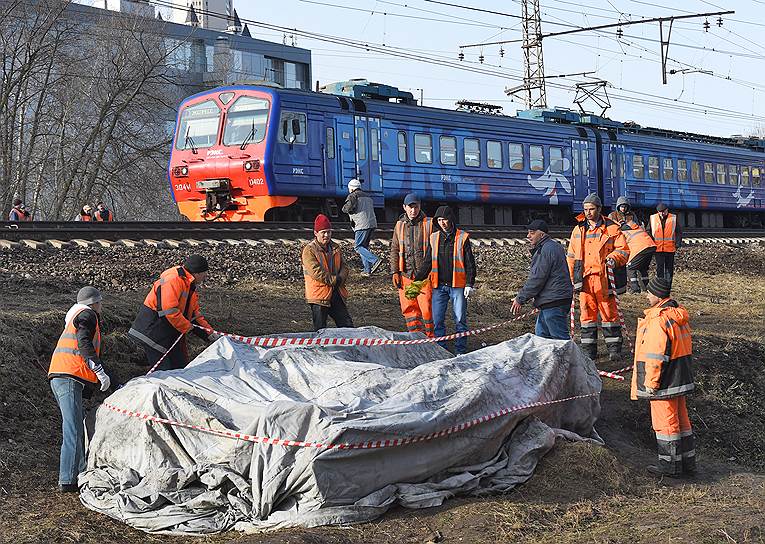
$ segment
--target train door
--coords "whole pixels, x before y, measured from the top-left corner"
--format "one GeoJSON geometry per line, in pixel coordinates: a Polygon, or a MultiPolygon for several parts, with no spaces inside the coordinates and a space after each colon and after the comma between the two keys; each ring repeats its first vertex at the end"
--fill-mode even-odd
{"type": "Polygon", "coordinates": [[[609,166],[612,188],[614,201],[621,196],[627,196],[625,174],[625,151],[623,145],[615,144],[611,144],[609,154],[609,166]]]}
{"type": "Polygon", "coordinates": [[[375,117],[355,116],[355,133],[356,175],[362,183],[362,188],[373,194],[381,194],[383,189],[381,154],[380,133],[380,119],[375,117]]]}
{"type": "Polygon", "coordinates": [[[594,192],[597,193],[597,172],[593,165],[594,157],[594,150],[590,148],[590,142],[587,140],[572,140],[572,165],[574,192],[574,197],[573,210],[578,212],[582,210],[582,200],[589,194],[594,192]]]}
{"type": "Polygon", "coordinates": [[[347,189],[347,184],[356,174],[356,164],[354,144],[355,139],[354,134],[354,125],[353,118],[349,116],[336,117],[335,126],[336,152],[335,159],[332,161],[336,170],[334,181],[336,188],[347,189]]]}
{"type": "Polygon", "coordinates": [[[323,178],[322,182],[323,188],[331,190],[339,186],[340,171],[339,154],[339,150],[337,129],[334,117],[330,116],[325,116],[324,133],[322,140],[323,170],[323,178]]]}

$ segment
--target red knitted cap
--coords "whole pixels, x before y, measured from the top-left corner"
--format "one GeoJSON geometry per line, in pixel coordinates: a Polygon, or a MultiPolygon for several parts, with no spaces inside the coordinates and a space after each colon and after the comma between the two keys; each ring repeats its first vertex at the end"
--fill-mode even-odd
{"type": "Polygon", "coordinates": [[[317,232],[324,230],[329,230],[332,228],[330,220],[327,216],[323,214],[319,214],[315,219],[314,226],[314,231],[317,232]]]}

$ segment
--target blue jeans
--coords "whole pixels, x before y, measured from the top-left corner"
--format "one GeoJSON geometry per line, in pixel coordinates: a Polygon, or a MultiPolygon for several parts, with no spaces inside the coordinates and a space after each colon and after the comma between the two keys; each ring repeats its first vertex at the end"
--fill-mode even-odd
{"type": "Polygon", "coordinates": [[[62,433],[63,437],[60,455],[59,472],[59,484],[77,484],[78,474],[85,469],[84,426],[84,415],[82,395],[84,385],[73,378],[52,378],[50,382],[51,388],[59,406],[62,417],[62,433]]]}
{"type": "Polygon", "coordinates": [[[354,232],[355,238],[355,251],[360,255],[365,273],[369,273],[372,267],[380,258],[376,256],[368,249],[374,229],[373,227],[368,229],[362,229],[354,232]]]}
{"type": "Polygon", "coordinates": [[[535,335],[551,339],[561,339],[566,340],[570,339],[567,317],[569,316],[570,308],[562,306],[541,309],[536,322],[535,335]]]}
{"type": "MultiPolygon", "coordinates": [[[[434,323],[434,333],[436,337],[444,336],[446,331],[445,322],[447,307],[451,299],[454,317],[456,332],[464,332],[468,330],[467,321],[467,301],[464,296],[464,288],[456,288],[444,285],[440,285],[432,290],[432,311],[434,323]]],[[[458,355],[467,352],[467,337],[462,337],[455,340],[455,353],[458,355]]],[[[446,342],[438,342],[442,347],[446,348],[446,342]]]]}

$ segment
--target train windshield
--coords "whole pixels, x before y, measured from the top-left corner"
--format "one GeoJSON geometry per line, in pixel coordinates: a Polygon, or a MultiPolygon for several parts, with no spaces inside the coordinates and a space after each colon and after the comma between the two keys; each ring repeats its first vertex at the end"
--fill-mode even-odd
{"type": "Polygon", "coordinates": [[[227,114],[223,136],[223,145],[244,145],[261,142],[265,135],[270,105],[267,100],[248,96],[241,96],[231,107],[227,114]]]}
{"type": "Polygon", "coordinates": [[[190,106],[184,109],[180,117],[175,146],[177,150],[204,148],[211,147],[216,144],[220,115],[220,109],[214,101],[210,100],[190,106]]]}

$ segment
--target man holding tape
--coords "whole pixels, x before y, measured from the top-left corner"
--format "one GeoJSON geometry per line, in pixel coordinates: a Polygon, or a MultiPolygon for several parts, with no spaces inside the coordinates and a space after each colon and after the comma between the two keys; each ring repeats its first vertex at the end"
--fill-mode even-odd
{"type": "Polygon", "coordinates": [[[692,369],[692,343],[688,311],[670,297],[671,285],[669,279],[656,277],[649,282],[646,296],[651,307],[644,311],[645,317],[638,321],[631,392],[631,400],[646,399],[650,401],[652,426],[656,434],[658,453],[658,465],[650,465],[646,468],[654,474],[673,477],[682,477],[694,474],[696,467],[694,438],[686,406],[686,397],[694,388],[692,369]]]}
{"type": "Polygon", "coordinates": [[[76,302],[66,314],[64,330],[61,334],[53,353],[48,373],[51,388],[59,406],[62,417],[62,441],[59,466],[59,488],[61,492],[78,492],[77,475],[85,469],[85,443],[83,398],[90,398],[95,385],[100,383],[100,390],[105,391],[109,389],[111,382],[101,363],[100,355],[101,344],[100,318],[102,307],[102,295],[95,287],[87,286],[78,291],[76,302]]]}
{"type": "Polygon", "coordinates": [[[163,360],[158,369],[167,370],[184,368],[188,363],[188,352],[185,339],[180,337],[192,332],[203,340],[211,342],[217,338],[215,334],[194,326],[195,325],[211,329],[210,325],[201,313],[198,296],[198,288],[208,276],[208,264],[206,259],[199,255],[192,255],[185,260],[183,265],[170,268],[164,271],[148,293],[130,329],[128,334],[140,342],[145,351],[148,364],[151,368],[161,359],[163,360]]]}

